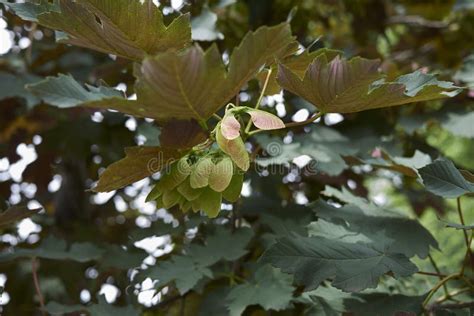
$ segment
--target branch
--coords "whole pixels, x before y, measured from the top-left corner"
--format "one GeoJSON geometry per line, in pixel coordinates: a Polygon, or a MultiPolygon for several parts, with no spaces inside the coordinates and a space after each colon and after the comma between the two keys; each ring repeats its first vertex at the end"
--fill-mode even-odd
{"type": "Polygon", "coordinates": [[[315,121],[323,115],[325,113],[319,112],[317,113],[316,113],[311,116],[307,120],[299,122],[294,122],[285,124],[285,128],[290,128],[305,125],[311,123],[315,121]]]}
{"type": "Polygon", "coordinates": [[[472,307],[474,307],[474,301],[470,302],[459,303],[445,304],[435,304],[431,306],[429,310],[434,311],[434,310],[445,309],[462,309],[472,307]]]}
{"type": "Polygon", "coordinates": [[[427,272],[423,271],[419,271],[415,273],[429,276],[435,276],[441,278],[443,278],[447,276],[448,275],[440,274],[442,273],[427,272]]]}
{"type": "MultiPolygon", "coordinates": [[[[255,106],[255,109],[258,109],[262,100],[266,90],[272,73],[272,69],[270,68],[269,67],[268,72],[266,78],[259,97],[255,106]]],[[[245,129],[245,133],[249,135],[250,130],[252,123],[252,122],[253,121],[249,120],[245,129]]]]}
{"type": "Polygon", "coordinates": [[[434,295],[437,291],[440,288],[446,283],[451,280],[455,279],[459,279],[461,277],[460,273],[456,273],[447,276],[437,283],[429,293],[426,298],[423,302],[422,306],[425,307],[426,307],[429,302],[434,295]]]}
{"type": "Polygon", "coordinates": [[[36,257],[33,257],[32,260],[32,273],[35,289],[38,296],[39,301],[41,309],[41,312],[43,316],[46,316],[44,300],[43,295],[42,295],[37,274],[37,267],[38,269],[37,261],[36,257]]]}
{"type": "MultiPolygon", "coordinates": [[[[436,263],[431,255],[428,255],[428,257],[431,263],[435,270],[438,274],[441,282],[442,278],[443,280],[443,276],[441,276],[441,272],[436,263]]],[[[449,297],[449,292],[446,284],[443,284],[443,288],[445,293],[445,295],[449,297]]]]}
{"type": "MultiPolygon", "coordinates": [[[[471,238],[468,237],[467,231],[463,229],[463,232],[467,249],[466,248],[466,253],[463,261],[462,264],[460,275],[462,276],[464,275],[465,267],[468,261],[469,263],[473,260],[467,260],[471,255],[470,248],[472,241],[472,231],[471,234],[471,238]]],[[[464,227],[465,223],[464,218],[462,211],[461,204],[461,200],[459,196],[457,199],[457,208],[460,220],[460,222],[464,227]]]]}

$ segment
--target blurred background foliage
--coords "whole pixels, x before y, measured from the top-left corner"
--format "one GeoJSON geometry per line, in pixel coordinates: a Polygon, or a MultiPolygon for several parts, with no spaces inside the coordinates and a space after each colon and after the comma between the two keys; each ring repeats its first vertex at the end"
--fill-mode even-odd
{"type": "MultiPolygon", "coordinates": [[[[235,262],[244,277],[250,278],[256,260],[276,233],[265,224],[265,214],[281,216],[280,221],[293,214],[287,210],[273,214],[274,208],[264,206],[263,199],[279,205],[305,204],[318,198],[326,185],[349,188],[355,195],[365,197],[379,205],[419,219],[438,241],[441,250],[431,252],[443,275],[464,261],[464,238],[461,231],[446,229],[438,217],[451,222],[457,221],[455,200],[445,200],[425,191],[420,183],[400,173],[375,166],[370,160],[375,148],[382,148],[394,157],[412,157],[417,149],[435,158],[446,155],[462,169],[474,171],[474,57],[474,1],[470,0],[210,0],[158,1],[168,20],[180,13],[191,12],[195,28],[204,28],[204,33],[218,44],[220,51],[228,54],[240,41],[247,31],[285,21],[293,8],[297,8],[291,21],[292,32],[304,46],[314,49],[325,47],[344,51],[345,55],[383,59],[383,68],[392,78],[419,68],[438,72],[442,78],[473,88],[452,99],[345,115],[329,114],[313,126],[296,129],[284,137],[287,143],[297,134],[318,130],[317,126],[324,125],[344,136],[349,144],[358,146],[359,156],[368,158],[365,164],[354,166],[338,157],[329,162],[342,166],[340,172],[330,172],[334,166],[321,165],[318,173],[305,174],[297,162],[287,166],[282,174],[272,175],[264,171],[253,171],[247,175],[242,199],[215,221],[195,215],[184,215],[175,210],[156,209],[153,204],[143,202],[154,180],[146,179],[117,192],[94,194],[88,190],[105,166],[123,157],[123,148],[134,144],[157,145],[160,130],[149,120],[140,120],[117,113],[81,108],[59,109],[47,105],[24,89],[24,84],[35,82],[46,76],[69,72],[79,81],[94,84],[103,81],[132,95],[134,81],[131,62],[80,48],[56,44],[54,32],[21,20],[3,7],[0,18],[0,194],[3,210],[8,205],[27,205],[31,208],[42,207],[44,211],[7,228],[0,228],[0,251],[5,255],[14,249],[31,249],[30,259],[7,260],[0,255],[0,315],[41,315],[31,270],[37,269],[41,292],[46,302],[59,302],[66,305],[89,304],[89,313],[99,315],[134,315],[141,311],[146,315],[226,315],[221,303],[229,289],[230,262],[222,262],[213,268],[214,275],[227,276],[201,279],[194,291],[181,298],[172,284],[166,287],[155,286],[151,279],[136,279],[137,267],[153,266],[157,261],[166,260],[190,244],[198,243],[215,230],[213,222],[243,221],[253,228],[255,236],[244,258],[235,262]],[[64,241],[78,247],[67,250],[64,241]],[[209,21],[209,13],[218,20],[215,24],[209,21]],[[117,311],[106,306],[119,306],[117,311]]],[[[421,296],[434,286],[439,279],[419,274],[398,281],[386,276],[377,291],[421,296]]],[[[306,119],[311,108],[301,99],[279,94],[264,99],[265,108],[276,113],[286,121],[306,119]]],[[[323,314],[314,300],[300,298],[277,315],[323,314]]],[[[259,93],[258,82],[251,82],[240,94],[242,104],[253,105],[259,93]]],[[[474,223],[474,198],[465,196],[463,203],[466,223],[474,223]]],[[[254,304],[245,311],[249,315],[263,315],[269,312],[254,304]]],[[[420,270],[429,271],[433,269],[428,259],[416,259],[420,270]]],[[[307,150],[323,152],[325,147],[312,147],[307,150]]],[[[199,44],[206,48],[211,42],[202,40],[199,44]]],[[[297,224],[303,228],[310,220],[297,224]]]]}

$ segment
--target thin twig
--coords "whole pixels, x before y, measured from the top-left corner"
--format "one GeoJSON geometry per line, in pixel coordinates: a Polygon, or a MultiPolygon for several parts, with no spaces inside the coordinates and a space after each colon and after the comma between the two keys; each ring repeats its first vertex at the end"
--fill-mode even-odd
{"type": "Polygon", "coordinates": [[[463,262],[461,269],[461,273],[460,271],[461,276],[464,276],[465,268],[467,264],[471,265],[470,254],[470,250],[473,238],[474,232],[474,231],[471,231],[471,235],[467,245],[467,247],[463,262]]]}
{"type": "MultiPolygon", "coordinates": [[[[461,205],[461,201],[459,196],[457,199],[457,208],[461,224],[464,226],[465,226],[465,223],[463,215],[461,205]]],[[[463,231],[466,245],[468,246],[468,236],[466,231],[464,229],[463,231]]]]}
{"type": "Polygon", "coordinates": [[[222,120],[222,116],[221,118],[218,114],[214,113],[213,116],[215,118],[218,120],[222,120]]]}
{"type": "Polygon", "coordinates": [[[32,260],[32,273],[34,284],[39,301],[41,309],[41,312],[43,316],[46,316],[44,300],[40,287],[38,278],[37,274],[37,270],[38,266],[37,265],[37,261],[36,257],[33,257],[32,260]]]}
{"type": "Polygon", "coordinates": [[[185,310],[186,296],[182,296],[181,303],[180,311],[180,315],[183,316],[185,315],[185,310]]]}
{"type": "Polygon", "coordinates": [[[32,62],[32,48],[34,39],[34,35],[37,29],[37,23],[32,22],[34,23],[31,24],[31,28],[28,34],[28,39],[30,40],[30,44],[26,50],[25,54],[25,58],[29,66],[32,62]]]}
{"type": "Polygon", "coordinates": [[[419,271],[418,270],[417,274],[421,274],[424,275],[437,277],[442,278],[446,277],[447,275],[442,274],[438,273],[431,272],[419,271]]]}
{"type": "Polygon", "coordinates": [[[235,105],[237,108],[240,104],[240,91],[236,94],[235,99],[235,105]]]}
{"type": "Polygon", "coordinates": [[[456,279],[458,279],[462,276],[458,273],[456,273],[454,274],[448,275],[448,276],[444,278],[435,285],[423,302],[422,306],[425,308],[433,296],[437,291],[440,288],[446,283],[451,280],[456,279]]]}
{"type": "Polygon", "coordinates": [[[317,112],[319,113],[316,113],[311,116],[307,120],[299,122],[294,122],[285,124],[285,128],[290,128],[305,125],[315,121],[319,118],[322,117],[323,113],[321,112],[317,112]]]}
{"type": "MultiPolygon", "coordinates": [[[[470,259],[471,254],[470,247],[472,240],[472,233],[471,235],[471,239],[469,239],[468,235],[466,230],[463,229],[463,232],[467,249],[466,250],[466,255],[465,255],[460,274],[462,275],[463,277],[465,268],[466,262],[470,262],[473,260],[468,260],[468,258],[470,259]]],[[[461,203],[461,199],[459,196],[457,199],[457,209],[460,221],[463,226],[465,225],[464,217],[462,211],[461,203]]]]}
{"type": "MultiPolygon", "coordinates": [[[[271,68],[267,70],[267,75],[263,86],[259,97],[255,106],[255,109],[258,109],[260,106],[260,104],[264,96],[271,76],[272,70],[271,68]]],[[[249,134],[251,126],[252,126],[252,122],[253,121],[249,120],[245,129],[245,133],[248,134],[249,134]]]]}
{"type": "MultiPolygon", "coordinates": [[[[441,272],[436,263],[431,255],[428,255],[430,262],[434,268],[437,273],[438,273],[440,280],[440,282],[443,278],[443,276],[441,276],[441,272]]],[[[443,284],[443,288],[446,296],[449,296],[449,292],[446,284],[443,284]]]]}
{"type": "Polygon", "coordinates": [[[447,299],[451,299],[456,296],[464,293],[467,292],[471,291],[471,290],[468,286],[468,288],[459,289],[449,293],[447,296],[444,296],[435,301],[438,303],[441,303],[447,300],[447,299]]]}
{"type": "Polygon", "coordinates": [[[452,309],[450,310],[457,309],[462,309],[472,307],[474,307],[474,301],[470,302],[468,302],[453,304],[436,304],[432,306],[431,306],[430,310],[432,311],[440,309],[452,309]]]}

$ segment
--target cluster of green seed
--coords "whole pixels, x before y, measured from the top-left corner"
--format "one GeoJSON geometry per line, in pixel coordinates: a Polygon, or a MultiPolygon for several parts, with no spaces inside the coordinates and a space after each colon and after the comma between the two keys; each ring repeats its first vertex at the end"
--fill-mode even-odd
{"type": "Polygon", "coordinates": [[[174,162],[162,171],[162,177],[147,197],[147,201],[156,201],[157,207],[168,209],[177,205],[184,212],[191,210],[195,212],[202,211],[210,217],[216,217],[219,213],[223,199],[232,202],[237,201],[241,192],[243,181],[243,173],[225,153],[219,152],[210,152],[200,156],[188,155],[174,162]]]}

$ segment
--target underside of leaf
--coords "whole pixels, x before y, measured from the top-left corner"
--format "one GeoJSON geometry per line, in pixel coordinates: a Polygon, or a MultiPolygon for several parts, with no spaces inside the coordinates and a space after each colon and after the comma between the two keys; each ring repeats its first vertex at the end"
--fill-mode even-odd
{"type": "Polygon", "coordinates": [[[149,147],[140,146],[136,147],[125,148],[126,157],[110,165],[100,176],[98,183],[92,190],[95,192],[108,192],[119,189],[149,176],[159,171],[175,157],[176,153],[163,151],[160,147],[149,147]]]}
{"type": "Polygon", "coordinates": [[[432,75],[423,74],[419,71],[403,76],[392,82],[384,82],[383,75],[378,72],[379,61],[356,57],[348,61],[337,56],[330,63],[324,54],[319,56],[311,63],[302,77],[300,73],[294,72],[284,65],[280,63],[278,75],[278,81],[283,88],[302,97],[313,104],[324,113],[348,113],[399,105],[448,97],[459,93],[459,88],[448,82],[439,81],[432,75]]]}
{"type": "Polygon", "coordinates": [[[80,1],[64,0],[59,0],[60,12],[52,11],[40,14],[37,19],[40,25],[68,33],[68,38],[62,41],[66,43],[84,47],[109,54],[114,54],[126,58],[139,61],[147,54],[154,54],[172,49],[180,49],[189,45],[191,38],[191,30],[188,15],[183,15],[174,20],[168,27],[164,25],[162,12],[153,4],[151,0],[146,0],[143,4],[139,1],[119,0],[84,0],[80,1]]]}

